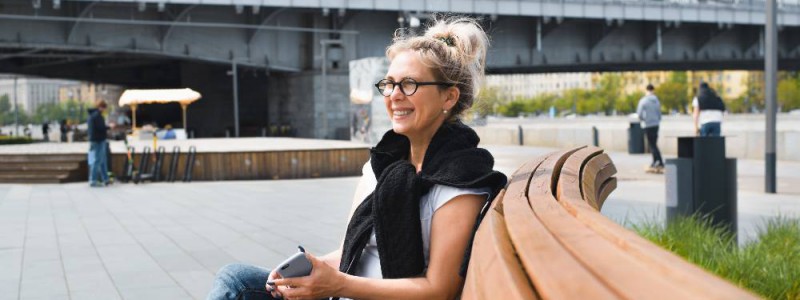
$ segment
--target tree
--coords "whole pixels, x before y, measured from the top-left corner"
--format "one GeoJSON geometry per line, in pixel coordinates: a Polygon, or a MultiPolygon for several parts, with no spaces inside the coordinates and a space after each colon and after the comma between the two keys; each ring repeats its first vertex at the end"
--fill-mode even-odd
{"type": "Polygon", "coordinates": [[[600,106],[598,111],[602,111],[609,115],[614,108],[616,103],[622,99],[623,79],[621,75],[617,73],[604,73],[600,79],[598,88],[595,95],[594,100],[600,102],[599,105],[595,104],[588,104],[588,106],[593,107],[600,106]]]}
{"type": "Polygon", "coordinates": [[[496,87],[486,87],[481,90],[472,108],[476,112],[481,116],[479,117],[485,117],[492,114],[496,113],[496,109],[507,101],[503,98],[505,98],[496,87]]]}
{"type": "Polygon", "coordinates": [[[777,99],[779,103],[783,110],[787,111],[800,108],[800,80],[797,78],[793,78],[789,77],[780,81],[777,88],[777,99]]]}
{"type": "Polygon", "coordinates": [[[10,112],[11,110],[11,104],[9,98],[10,97],[6,94],[2,94],[4,95],[0,96],[0,114],[10,112]]]}
{"type": "Polygon", "coordinates": [[[628,95],[627,95],[619,100],[615,105],[615,110],[616,108],[617,113],[626,114],[632,113],[636,111],[638,104],[639,100],[644,97],[645,93],[641,91],[637,91],[633,93],[628,95]]]}
{"type": "Polygon", "coordinates": [[[662,84],[655,89],[655,93],[661,102],[662,110],[668,111],[675,110],[679,111],[682,113],[686,113],[686,107],[688,103],[687,88],[686,83],[681,83],[670,81],[662,84]]]}

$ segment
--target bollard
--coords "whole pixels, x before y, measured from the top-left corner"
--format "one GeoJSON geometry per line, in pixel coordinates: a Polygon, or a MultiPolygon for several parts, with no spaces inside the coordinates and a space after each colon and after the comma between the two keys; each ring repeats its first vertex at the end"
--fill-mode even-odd
{"type": "Polygon", "coordinates": [[[518,141],[520,146],[524,145],[523,134],[523,130],[520,124],[518,127],[518,141]]]}
{"type": "Polygon", "coordinates": [[[598,147],[599,147],[599,137],[598,130],[596,126],[592,126],[593,145],[593,146],[598,147]]]}

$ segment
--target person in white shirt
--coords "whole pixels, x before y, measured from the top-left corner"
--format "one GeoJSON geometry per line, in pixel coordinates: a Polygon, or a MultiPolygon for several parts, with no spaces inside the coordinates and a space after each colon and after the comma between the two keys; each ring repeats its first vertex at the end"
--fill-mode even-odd
{"type": "Polygon", "coordinates": [[[305,253],[312,265],[311,275],[302,277],[283,278],[273,270],[245,264],[230,264],[219,270],[207,299],[319,299],[323,298],[374,299],[457,299],[461,292],[474,233],[492,198],[505,186],[507,178],[501,173],[492,170],[494,161],[488,151],[477,147],[479,140],[475,132],[459,120],[472,104],[483,79],[488,37],[475,19],[464,17],[451,17],[434,21],[422,36],[408,36],[397,34],[386,52],[390,62],[386,76],[374,85],[382,96],[393,127],[371,151],[370,160],[365,164],[353,203],[350,219],[342,246],[337,250],[319,257],[305,253]]]}
{"type": "Polygon", "coordinates": [[[709,87],[707,83],[702,82],[699,87],[698,93],[692,102],[695,133],[700,136],[704,136],[717,137],[721,135],[721,123],[723,119],[723,113],[725,109],[724,103],[714,90],[709,87]]]}

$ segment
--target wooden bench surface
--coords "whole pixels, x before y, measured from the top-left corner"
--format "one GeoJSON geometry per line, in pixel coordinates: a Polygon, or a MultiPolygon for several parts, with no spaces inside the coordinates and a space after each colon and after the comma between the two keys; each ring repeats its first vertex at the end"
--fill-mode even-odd
{"type": "Polygon", "coordinates": [[[757,299],[758,297],[706,271],[663,249],[601,215],[599,211],[608,195],[616,188],[615,167],[609,156],[598,147],[580,147],[538,157],[520,167],[512,176],[506,189],[496,198],[476,234],[473,250],[462,299],[757,299]]]}

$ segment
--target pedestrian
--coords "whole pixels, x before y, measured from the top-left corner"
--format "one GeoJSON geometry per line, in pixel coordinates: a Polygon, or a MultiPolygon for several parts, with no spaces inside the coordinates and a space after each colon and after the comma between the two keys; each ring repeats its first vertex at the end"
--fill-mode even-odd
{"type": "Polygon", "coordinates": [[[341,248],[323,256],[304,254],[313,267],[308,277],[282,278],[277,272],[253,265],[231,264],[219,269],[208,299],[318,299],[330,297],[357,299],[458,299],[462,289],[474,230],[482,215],[481,211],[506,184],[506,176],[492,170],[494,160],[489,152],[477,147],[479,139],[476,132],[461,122],[464,111],[472,105],[483,78],[488,38],[474,18],[435,20],[422,36],[397,35],[386,53],[390,63],[386,75],[374,85],[383,97],[386,112],[392,125],[372,151],[370,160],[362,167],[363,174],[353,202],[354,209],[341,248]]]}
{"type": "Polygon", "coordinates": [[[42,125],[42,132],[44,137],[44,141],[49,141],[49,125],[47,121],[44,121],[42,125]]]}
{"type": "Polygon", "coordinates": [[[724,103],[714,90],[710,88],[707,83],[703,82],[699,86],[698,93],[692,103],[695,134],[704,137],[719,137],[721,134],[721,123],[723,119],[723,113],[726,109],[724,103]]]}
{"type": "Polygon", "coordinates": [[[104,186],[110,183],[108,175],[107,157],[107,133],[108,127],[106,126],[103,114],[107,107],[107,103],[103,100],[99,100],[96,104],[96,108],[88,110],[89,114],[89,118],[87,122],[90,147],[88,155],[89,171],[89,182],[92,187],[104,186]]]}
{"type": "Polygon", "coordinates": [[[59,123],[60,139],[61,142],[67,142],[67,137],[68,129],[67,120],[65,119],[61,119],[59,123]]]}
{"type": "Polygon", "coordinates": [[[653,160],[649,167],[648,171],[659,173],[663,171],[664,164],[657,143],[659,127],[661,119],[661,106],[658,98],[654,93],[654,87],[652,84],[648,84],[646,88],[646,95],[640,99],[637,108],[637,113],[643,124],[644,129],[653,160]]]}

